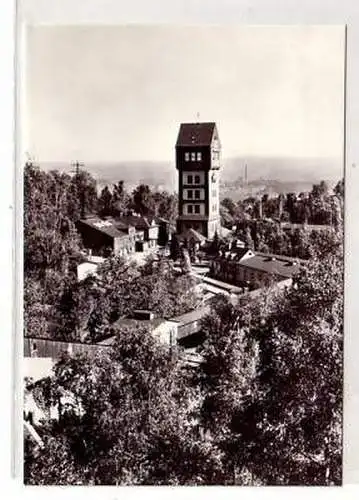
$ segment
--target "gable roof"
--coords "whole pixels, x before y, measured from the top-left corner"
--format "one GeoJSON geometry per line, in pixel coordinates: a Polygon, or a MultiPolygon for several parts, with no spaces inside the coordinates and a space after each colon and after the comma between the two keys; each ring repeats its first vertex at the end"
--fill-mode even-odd
{"type": "Polygon", "coordinates": [[[122,223],[122,226],[128,226],[130,225],[134,227],[138,230],[143,230],[157,225],[154,219],[136,215],[125,215],[120,217],[119,217],[116,222],[116,223],[119,227],[122,223]]]}
{"type": "Polygon", "coordinates": [[[252,257],[255,254],[252,250],[247,247],[235,247],[230,249],[226,248],[220,250],[217,257],[215,257],[220,259],[224,257],[229,260],[233,260],[240,261],[243,259],[252,257]]]}
{"type": "Polygon", "coordinates": [[[198,321],[205,317],[206,316],[211,312],[211,308],[208,304],[204,306],[196,309],[173,318],[171,319],[181,324],[179,326],[194,322],[194,321],[198,321]]]}
{"type": "Polygon", "coordinates": [[[189,241],[193,241],[200,244],[203,244],[206,240],[205,236],[204,236],[193,228],[190,228],[178,235],[178,239],[182,241],[186,240],[187,239],[189,241]]]}
{"type": "Polygon", "coordinates": [[[125,237],[126,233],[117,228],[112,220],[103,220],[99,218],[90,218],[86,219],[82,219],[78,222],[81,224],[92,228],[99,232],[107,235],[113,238],[125,237]]]}
{"type": "Polygon", "coordinates": [[[211,145],[212,141],[213,135],[216,129],[216,124],[213,122],[204,122],[202,123],[181,123],[179,131],[176,146],[207,146],[211,145]]]}
{"type": "Polygon", "coordinates": [[[273,257],[269,257],[257,254],[247,259],[240,263],[244,267],[258,271],[266,272],[266,273],[279,276],[285,278],[290,278],[301,269],[303,265],[295,262],[294,260],[289,261],[284,257],[278,256],[277,258],[273,257]]]}

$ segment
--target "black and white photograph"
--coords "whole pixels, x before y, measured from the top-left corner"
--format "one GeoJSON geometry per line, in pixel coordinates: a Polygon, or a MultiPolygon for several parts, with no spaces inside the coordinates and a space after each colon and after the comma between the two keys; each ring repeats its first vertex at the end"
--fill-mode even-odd
{"type": "Polygon", "coordinates": [[[25,104],[21,106],[23,207],[23,324],[22,383],[23,480],[25,485],[142,486],[341,486],[343,478],[344,204],[346,27],[342,25],[119,25],[32,25],[26,26],[21,85],[25,104]]]}

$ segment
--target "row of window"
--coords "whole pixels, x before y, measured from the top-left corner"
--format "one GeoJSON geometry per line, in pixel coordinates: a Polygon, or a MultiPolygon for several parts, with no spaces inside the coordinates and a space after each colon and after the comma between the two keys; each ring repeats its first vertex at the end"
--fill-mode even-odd
{"type": "Polygon", "coordinates": [[[200,214],[200,205],[196,205],[196,204],[194,205],[187,205],[187,213],[190,214],[200,214]]]}
{"type": "Polygon", "coordinates": [[[185,152],[185,160],[186,162],[191,161],[201,161],[202,159],[202,153],[200,152],[194,152],[188,153],[190,152],[185,152]]]}
{"type": "Polygon", "coordinates": [[[187,198],[190,199],[199,199],[201,198],[201,194],[200,190],[196,190],[198,189],[194,190],[187,190],[187,198]]]}
{"type": "Polygon", "coordinates": [[[199,175],[187,175],[187,184],[200,184],[201,180],[199,175]]]}
{"type": "MultiPolygon", "coordinates": [[[[202,161],[202,153],[200,152],[185,152],[185,161],[187,162],[191,161],[193,162],[197,161],[202,161]]],[[[219,160],[219,151],[213,151],[212,156],[212,158],[214,161],[219,160]]]]}

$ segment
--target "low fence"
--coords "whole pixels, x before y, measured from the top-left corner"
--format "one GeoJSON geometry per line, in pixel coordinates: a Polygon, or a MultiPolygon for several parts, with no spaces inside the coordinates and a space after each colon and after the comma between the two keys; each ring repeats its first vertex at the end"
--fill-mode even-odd
{"type": "Polygon", "coordinates": [[[56,341],[51,339],[46,339],[28,338],[24,338],[24,357],[34,357],[58,359],[64,352],[71,355],[82,354],[93,357],[97,356],[101,353],[108,352],[109,346],[105,345],[91,344],[77,343],[56,341]]]}

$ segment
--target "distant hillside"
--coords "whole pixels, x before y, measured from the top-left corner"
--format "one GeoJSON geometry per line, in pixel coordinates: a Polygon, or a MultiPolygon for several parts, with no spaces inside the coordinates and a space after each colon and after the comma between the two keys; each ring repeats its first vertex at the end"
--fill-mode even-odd
{"type": "Polygon", "coordinates": [[[343,175],[343,165],[341,159],[323,158],[287,158],[283,157],[279,158],[247,157],[237,157],[224,160],[224,166],[222,178],[225,181],[235,180],[244,176],[244,167],[247,163],[248,177],[248,181],[254,181],[262,179],[286,182],[317,182],[323,179],[330,180],[339,180],[343,175]]]}
{"type": "MultiPolygon", "coordinates": [[[[275,181],[279,190],[282,183],[290,186],[283,191],[295,191],[295,185],[310,185],[323,179],[330,181],[338,181],[343,175],[341,160],[336,161],[332,159],[311,159],[283,158],[237,157],[224,159],[224,167],[221,177],[223,182],[233,184],[233,188],[237,188],[237,182],[240,182],[244,174],[244,165],[247,164],[248,172],[248,178],[251,183],[269,184],[265,181],[275,181]]],[[[89,162],[84,167],[97,179],[99,186],[114,183],[122,179],[130,189],[140,183],[148,184],[159,189],[176,190],[177,186],[177,173],[174,162],[161,161],[157,162],[149,161],[128,162],[124,161],[115,163],[89,162]]],[[[71,165],[61,162],[47,162],[39,165],[46,170],[55,169],[68,172],[74,169],[71,165]]]]}

